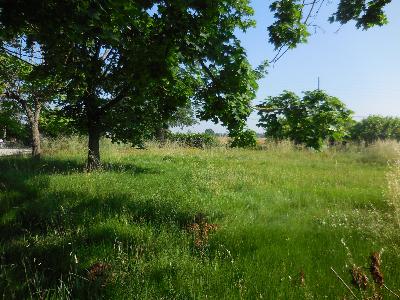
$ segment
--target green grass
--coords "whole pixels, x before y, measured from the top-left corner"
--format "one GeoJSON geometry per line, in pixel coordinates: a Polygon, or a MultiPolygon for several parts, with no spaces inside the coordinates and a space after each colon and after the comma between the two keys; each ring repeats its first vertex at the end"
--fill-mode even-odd
{"type": "MultiPolygon", "coordinates": [[[[400,286],[400,237],[385,197],[387,165],[375,155],[371,161],[365,151],[330,151],[318,153],[305,150],[295,151],[285,148],[267,151],[214,149],[202,150],[176,148],[136,150],[106,144],[103,154],[104,169],[91,173],[84,173],[84,156],[81,148],[49,151],[40,162],[26,158],[0,158],[0,295],[5,299],[67,299],[205,299],[312,299],[351,299],[351,294],[329,268],[334,268],[349,285],[351,280],[349,270],[353,264],[363,267],[368,274],[370,252],[383,250],[382,261],[386,285],[399,294],[400,286]],[[208,223],[218,224],[201,246],[196,246],[194,233],[188,229],[199,213],[205,215],[208,223]],[[105,271],[92,280],[88,274],[96,263],[103,263],[105,271]],[[304,284],[300,284],[300,272],[304,273],[304,284]]],[[[354,289],[360,299],[366,294],[354,289]]],[[[385,299],[392,296],[384,289],[385,299]]]]}

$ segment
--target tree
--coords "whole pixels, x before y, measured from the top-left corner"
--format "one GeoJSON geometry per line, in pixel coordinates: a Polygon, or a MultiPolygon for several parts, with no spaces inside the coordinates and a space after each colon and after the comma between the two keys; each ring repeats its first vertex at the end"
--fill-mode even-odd
{"type": "MultiPolygon", "coordinates": [[[[96,168],[100,162],[99,138],[106,133],[115,140],[138,142],[157,126],[160,113],[166,119],[191,100],[201,108],[198,115],[200,119],[220,122],[228,128],[231,137],[238,137],[245,128],[245,121],[251,111],[250,103],[255,97],[258,82],[266,63],[258,70],[253,70],[246,58],[246,54],[235,34],[239,30],[245,30],[254,25],[249,0],[210,0],[176,1],[154,0],[144,1],[76,0],[72,1],[58,0],[1,0],[0,5],[0,38],[3,50],[10,52],[17,37],[21,38],[27,46],[38,45],[48,73],[62,75],[67,85],[68,98],[62,105],[89,135],[88,152],[88,169],[96,168]]],[[[269,7],[274,12],[275,22],[269,27],[270,41],[278,51],[277,60],[283,48],[290,49],[307,40],[311,17],[325,0],[312,0],[310,4],[300,0],[276,0],[269,7]]],[[[337,11],[331,20],[344,23],[355,18],[363,29],[386,23],[382,8],[391,0],[361,0],[355,1],[341,0],[337,11]]]]}
{"type": "Polygon", "coordinates": [[[363,141],[370,144],[379,140],[383,140],[392,139],[400,141],[400,118],[396,117],[387,117],[376,115],[372,115],[356,123],[351,129],[350,134],[352,139],[356,141],[363,141]]]}
{"type": "MultiPolygon", "coordinates": [[[[274,14],[274,23],[268,27],[269,41],[274,45],[277,52],[276,56],[270,62],[275,62],[281,58],[288,50],[295,48],[298,44],[307,42],[307,39],[310,34],[310,28],[315,30],[319,25],[314,23],[315,17],[319,12],[322,6],[327,1],[323,0],[313,0],[309,1],[299,0],[276,0],[271,3],[270,9],[274,14]]],[[[351,21],[356,21],[356,27],[366,30],[374,26],[381,26],[387,23],[388,21],[383,10],[392,0],[339,0],[335,11],[328,20],[332,23],[337,22],[343,25],[351,21]]]]}
{"type": "Polygon", "coordinates": [[[305,97],[301,98],[294,93],[289,91],[284,91],[280,96],[267,98],[265,102],[259,106],[260,123],[257,125],[264,128],[266,136],[276,139],[284,139],[288,138],[298,144],[304,144],[309,147],[320,149],[324,141],[328,139],[332,141],[341,141],[348,133],[349,128],[353,121],[351,117],[352,111],[347,109],[344,103],[337,98],[330,96],[323,91],[319,90],[303,92],[305,97]]]}
{"type": "Polygon", "coordinates": [[[208,128],[208,129],[205,130],[204,133],[209,135],[214,136],[216,135],[213,129],[208,128]]]}
{"type": "Polygon", "coordinates": [[[224,123],[233,137],[244,128],[246,118],[251,111],[250,101],[254,99],[257,86],[256,80],[260,77],[261,70],[253,70],[246,58],[246,54],[235,34],[236,29],[245,30],[254,24],[250,17],[252,13],[248,0],[202,1],[55,1],[38,1],[6,0],[2,2],[0,20],[2,31],[3,49],[7,50],[16,37],[22,37],[27,45],[38,44],[46,64],[47,72],[59,74],[67,84],[67,100],[62,103],[63,109],[79,122],[89,135],[88,170],[100,166],[99,137],[107,133],[113,140],[139,142],[141,138],[155,127],[159,114],[165,119],[192,100],[201,110],[198,117],[224,123]]]}
{"type": "Polygon", "coordinates": [[[31,63],[26,62],[18,57],[12,56],[3,52],[0,55],[0,78],[2,89],[0,96],[0,101],[4,103],[13,102],[16,109],[25,113],[27,121],[31,130],[31,136],[32,156],[36,157],[40,157],[41,151],[39,125],[40,114],[43,107],[51,101],[55,95],[55,82],[47,76],[43,76],[38,67],[31,63]]]}

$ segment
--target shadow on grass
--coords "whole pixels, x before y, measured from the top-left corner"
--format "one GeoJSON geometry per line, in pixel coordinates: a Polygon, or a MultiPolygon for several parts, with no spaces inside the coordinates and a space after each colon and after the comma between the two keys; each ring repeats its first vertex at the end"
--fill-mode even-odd
{"type": "MultiPolygon", "coordinates": [[[[38,160],[25,157],[11,156],[13,157],[0,157],[0,170],[7,172],[17,172],[21,174],[24,172],[24,175],[33,176],[40,174],[43,175],[62,174],[81,173],[86,172],[86,163],[77,161],[78,160],[58,159],[45,158],[38,160]]],[[[104,171],[109,172],[125,172],[135,174],[159,174],[159,170],[137,166],[137,165],[129,163],[117,163],[115,164],[108,162],[102,164],[101,168],[95,172],[100,172],[104,171]]]]}
{"type": "MultiPolygon", "coordinates": [[[[62,279],[73,273],[85,278],[88,270],[76,266],[74,254],[76,248],[104,247],[112,250],[117,236],[119,241],[135,245],[136,241],[134,236],[121,232],[111,226],[103,226],[109,221],[123,217],[128,226],[150,226],[154,228],[179,228],[187,225],[193,218],[194,212],[177,208],[174,204],[158,199],[133,199],[132,195],[121,193],[104,196],[95,196],[79,191],[59,191],[45,192],[49,185],[50,176],[54,174],[72,174],[84,172],[84,164],[71,160],[44,159],[39,161],[25,158],[0,158],[0,279],[0,288],[8,298],[26,298],[31,295],[32,291],[56,289],[62,279]]],[[[133,175],[140,174],[151,176],[157,175],[159,171],[128,164],[106,164],[100,172],[126,172],[133,175]]],[[[88,294],[79,294],[86,289],[90,289],[88,281],[75,279],[72,288],[80,298],[93,298],[88,294]]],[[[89,253],[86,261],[90,261],[89,253]]]]}

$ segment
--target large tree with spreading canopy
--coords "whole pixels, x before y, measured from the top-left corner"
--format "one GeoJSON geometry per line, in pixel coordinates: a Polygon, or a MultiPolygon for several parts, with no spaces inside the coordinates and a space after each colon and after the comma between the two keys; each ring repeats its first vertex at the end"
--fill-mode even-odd
{"type": "MultiPolygon", "coordinates": [[[[1,0],[0,5],[0,28],[1,50],[13,56],[16,46],[35,53],[49,74],[58,74],[64,81],[64,91],[67,97],[59,104],[89,136],[88,169],[96,168],[100,162],[99,138],[106,134],[114,140],[138,142],[157,125],[158,120],[166,119],[191,101],[197,108],[197,114],[200,119],[220,122],[227,127],[232,137],[239,136],[245,127],[246,119],[251,111],[251,102],[255,97],[257,81],[262,75],[262,68],[253,70],[246,57],[246,53],[236,35],[238,30],[244,31],[255,24],[251,18],[253,11],[248,0],[178,0],[174,1],[156,0],[122,0],[118,1],[104,0],[1,0]]],[[[270,41],[278,51],[293,48],[299,43],[307,41],[310,17],[325,0],[314,0],[309,3],[297,0],[277,0],[269,7],[274,13],[275,20],[269,28],[270,41]]],[[[357,1],[341,0],[337,10],[330,20],[344,23],[355,19],[359,27],[368,28],[373,25],[382,25],[386,21],[382,9],[390,0],[357,1]]]]}
{"type": "Polygon", "coordinates": [[[254,98],[257,85],[256,81],[260,74],[251,67],[246,58],[246,54],[235,34],[236,29],[245,30],[254,23],[248,18],[253,12],[246,1],[47,1],[3,1],[1,18],[3,50],[10,53],[14,43],[23,43],[27,49],[34,49],[41,56],[49,73],[60,74],[66,83],[67,100],[60,103],[89,134],[88,169],[96,168],[100,162],[99,141],[101,135],[106,134],[115,140],[137,142],[160,116],[173,114],[177,109],[191,101],[198,105],[200,118],[219,121],[226,125],[233,136],[241,131],[251,110],[250,103],[254,98]]]}

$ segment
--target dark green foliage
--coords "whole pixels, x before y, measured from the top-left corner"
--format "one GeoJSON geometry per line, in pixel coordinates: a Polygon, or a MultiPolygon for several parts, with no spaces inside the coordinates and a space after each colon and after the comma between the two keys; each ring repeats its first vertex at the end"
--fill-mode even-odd
{"type": "Polygon", "coordinates": [[[99,137],[106,134],[113,140],[140,144],[143,139],[151,135],[161,123],[169,122],[180,108],[194,103],[198,118],[222,123],[230,131],[239,133],[244,127],[251,110],[251,102],[255,97],[257,81],[263,74],[263,67],[254,71],[247,59],[245,50],[236,37],[237,30],[245,30],[255,24],[251,18],[253,13],[248,0],[168,1],[41,1],[39,6],[36,1],[7,0],[2,2],[0,20],[2,27],[0,34],[3,52],[12,47],[16,37],[22,37],[21,43],[40,48],[39,54],[44,58],[46,71],[60,75],[68,84],[65,89],[68,97],[59,104],[89,135],[89,165],[95,168],[99,165],[99,137]]]}
{"type": "Polygon", "coordinates": [[[214,146],[218,144],[217,140],[215,136],[207,133],[168,133],[167,135],[167,139],[173,142],[177,142],[180,144],[191,147],[200,148],[208,148],[214,146]]]}
{"type": "Polygon", "coordinates": [[[302,19],[303,4],[299,1],[295,0],[279,0],[273,2],[270,6],[270,10],[274,13],[274,17],[276,20],[272,25],[268,27],[270,43],[274,44],[276,50],[284,46],[288,46],[290,48],[295,48],[298,44],[307,42],[307,38],[309,35],[307,28],[302,19]]]}
{"type": "Polygon", "coordinates": [[[8,140],[15,139],[20,142],[24,144],[28,144],[30,138],[28,125],[23,123],[23,117],[22,113],[14,103],[10,102],[6,102],[2,101],[4,102],[0,102],[0,138],[8,140]]]}
{"type": "Polygon", "coordinates": [[[212,135],[216,135],[214,131],[215,130],[213,130],[209,128],[205,130],[204,133],[207,134],[212,135]]]}
{"type": "MultiPolygon", "coordinates": [[[[321,0],[301,1],[303,0],[276,0],[270,5],[270,9],[274,14],[275,23],[268,27],[269,36],[269,40],[275,47],[279,51],[274,60],[279,59],[282,48],[290,49],[295,48],[298,44],[307,42],[307,38],[310,34],[309,29],[319,25],[313,23],[314,17],[319,13],[321,8],[325,1],[321,0]]],[[[345,24],[351,21],[356,21],[356,27],[366,30],[374,26],[381,26],[387,23],[387,19],[384,10],[385,6],[391,2],[391,0],[339,0],[337,9],[329,19],[330,22],[338,22],[341,24],[345,24]]]]}
{"type": "Polygon", "coordinates": [[[359,141],[363,141],[369,144],[374,142],[378,140],[383,140],[392,139],[400,141],[400,117],[385,117],[377,115],[372,115],[356,123],[351,129],[350,134],[352,140],[359,141]]]}
{"type": "Polygon", "coordinates": [[[42,110],[40,118],[40,126],[41,134],[46,137],[56,138],[62,136],[69,136],[78,133],[78,129],[76,128],[72,119],[64,116],[60,110],[55,109],[46,108],[42,110]]]}
{"type": "Polygon", "coordinates": [[[332,22],[338,22],[344,24],[352,20],[356,21],[356,28],[362,28],[365,30],[376,25],[381,26],[387,23],[387,18],[383,10],[385,6],[391,2],[391,0],[340,0],[337,11],[329,20],[332,22]]]}
{"type": "Polygon", "coordinates": [[[231,147],[246,148],[251,148],[256,146],[256,134],[253,130],[247,129],[237,134],[234,138],[231,143],[231,147]]]}
{"type": "Polygon", "coordinates": [[[197,121],[195,117],[195,112],[192,104],[188,103],[186,106],[180,107],[176,110],[176,112],[171,115],[169,119],[166,123],[168,127],[178,127],[182,128],[186,126],[191,126],[196,125],[197,121]]]}
{"type": "Polygon", "coordinates": [[[330,96],[323,91],[319,90],[303,92],[305,97],[301,98],[294,93],[289,91],[284,91],[280,96],[267,98],[265,102],[259,106],[260,123],[257,125],[266,129],[265,136],[280,140],[289,138],[297,144],[304,144],[315,149],[320,149],[325,140],[336,141],[341,141],[347,134],[349,128],[353,122],[351,118],[352,112],[345,107],[345,104],[335,97],[330,96]]]}

